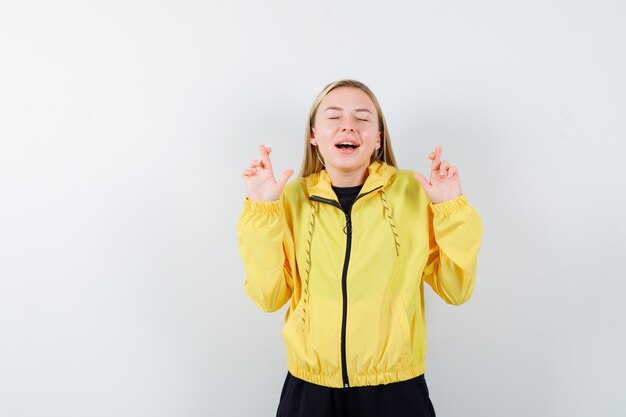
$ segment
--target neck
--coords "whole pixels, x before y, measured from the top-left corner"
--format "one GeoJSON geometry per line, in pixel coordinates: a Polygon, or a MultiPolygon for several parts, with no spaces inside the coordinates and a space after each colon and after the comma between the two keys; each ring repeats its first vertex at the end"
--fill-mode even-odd
{"type": "Polygon", "coordinates": [[[326,166],[326,170],[333,186],[340,187],[349,187],[361,185],[364,183],[369,173],[368,169],[368,165],[355,170],[345,171],[331,167],[326,166]]]}

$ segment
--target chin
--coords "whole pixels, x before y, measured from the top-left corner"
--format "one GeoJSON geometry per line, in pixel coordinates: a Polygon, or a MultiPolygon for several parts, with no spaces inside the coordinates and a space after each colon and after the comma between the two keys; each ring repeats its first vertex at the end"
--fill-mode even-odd
{"type": "Polygon", "coordinates": [[[333,168],[341,170],[354,170],[365,167],[369,166],[369,158],[368,160],[362,161],[337,161],[331,165],[333,168]]]}

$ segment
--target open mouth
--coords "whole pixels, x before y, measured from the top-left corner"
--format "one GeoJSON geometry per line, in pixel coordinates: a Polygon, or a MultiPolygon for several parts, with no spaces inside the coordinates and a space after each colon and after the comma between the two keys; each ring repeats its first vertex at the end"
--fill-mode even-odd
{"type": "Polygon", "coordinates": [[[335,146],[340,149],[355,149],[359,147],[359,145],[349,141],[345,141],[337,144],[335,146]]]}

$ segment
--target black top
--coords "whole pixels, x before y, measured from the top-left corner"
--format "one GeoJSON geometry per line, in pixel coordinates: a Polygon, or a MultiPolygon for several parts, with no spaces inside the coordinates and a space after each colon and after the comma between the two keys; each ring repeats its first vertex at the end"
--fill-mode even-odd
{"type": "Polygon", "coordinates": [[[337,196],[342,207],[345,213],[349,213],[350,209],[358,195],[363,185],[362,183],[361,185],[349,187],[341,187],[331,186],[337,196]]]}

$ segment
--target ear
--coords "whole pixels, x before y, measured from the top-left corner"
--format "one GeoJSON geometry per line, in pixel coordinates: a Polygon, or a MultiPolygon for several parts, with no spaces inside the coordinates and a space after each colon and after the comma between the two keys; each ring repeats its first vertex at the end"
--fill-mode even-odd
{"type": "Polygon", "coordinates": [[[315,130],[315,128],[311,128],[311,133],[312,131],[310,142],[312,145],[317,146],[317,141],[315,135],[316,135],[315,130]]]}

